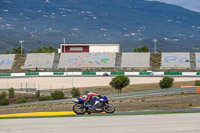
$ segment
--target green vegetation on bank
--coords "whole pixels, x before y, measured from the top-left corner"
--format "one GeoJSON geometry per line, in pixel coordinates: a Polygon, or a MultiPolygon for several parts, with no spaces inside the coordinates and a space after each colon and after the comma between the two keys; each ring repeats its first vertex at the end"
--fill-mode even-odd
{"type": "Polygon", "coordinates": [[[145,44],[144,46],[135,48],[134,51],[135,52],[149,52],[149,50],[147,46],[145,44]]]}
{"type": "Polygon", "coordinates": [[[43,47],[39,47],[35,50],[31,50],[28,52],[33,53],[57,53],[58,51],[58,49],[56,48],[51,47],[53,46],[41,46],[43,47]]]}

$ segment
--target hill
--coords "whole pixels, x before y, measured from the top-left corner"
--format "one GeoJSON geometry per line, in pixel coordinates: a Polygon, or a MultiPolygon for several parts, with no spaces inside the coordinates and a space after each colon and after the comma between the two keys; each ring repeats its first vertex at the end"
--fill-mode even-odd
{"type": "MultiPolygon", "coordinates": [[[[23,39],[26,40],[25,45],[27,50],[34,48],[39,45],[50,45],[55,47],[59,47],[59,42],[60,44],[65,36],[67,43],[115,43],[123,40],[127,40],[135,42],[142,41],[154,37],[166,40],[173,44],[178,44],[183,47],[183,51],[188,49],[188,45],[198,47],[200,38],[200,14],[177,6],[163,3],[141,0],[42,0],[0,0],[0,15],[1,13],[0,22],[0,52],[2,52],[5,48],[8,49],[19,44],[19,40],[23,39]],[[185,40],[191,40],[184,44],[185,40]]],[[[179,48],[175,47],[169,50],[179,50],[179,48]]],[[[163,46],[161,50],[165,49],[163,46]]],[[[128,44],[122,44],[122,46],[128,44]]]]}

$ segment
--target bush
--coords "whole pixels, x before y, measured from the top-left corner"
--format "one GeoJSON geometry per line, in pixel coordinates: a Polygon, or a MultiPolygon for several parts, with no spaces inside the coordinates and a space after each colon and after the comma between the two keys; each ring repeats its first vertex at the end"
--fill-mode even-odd
{"type": "Polygon", "coordinates": [[[17,100],[16,104],[25,103],[26,103],[30,101],[25,97],[19,97],[17,100]]]}
{"type": "Polygon", "coordinates": [[[51,92],[51,97],[55,100],[60,99],[64,99],[64,93],[61,91],[58,90],[54,91],[52,94],[51,92]]]}
{"type": "Polygon", "coordinates": [[[5,99],[7,95],[6,92],[2,92],[0,95],[0,101],[4,99],[4,97],[5,99]]]}
{"type": "Polygon", "coordinates": [[[10,101],[8,98],[4,98],[0,101],[0,105],[9,105],[10,101]]]}
{"type": "Polygon", "coordinates": [[[39,99],[40,99],[40,90],[38,90],[35,94],[36,98],[39,99]]]}
{"type": "Polygon", "coordinates": [[[121,90],[125,87],[129,85],[130,81],[130,80],[127,76],[121,75],[119,75],[112,79],[111,83],[110,81],[110,86],[111,86],[116,89],[117,89],[120,94],[121,92],[121,90]]]}
{"type": "Polygon", "coordinates": [[[73,88],[71,92],[73,98],[76,98],[80,97],[80,90],[77,88],[73,88]]]}
{"type": "Polygon", "coordinates": [[[52,100],[54,99],[50,96],[41,96],[39,99],[39,101],[43,101],[52,100]]]}
{"type": "Polygon", "coordinates": [[[8,90],[9,94],[9,98],[14,98],[15,94],[15,91],[13,87],[12,87],[8,90]]]}
{"type": "Polygon", "coordinates": [[[173,83],[174,79],[170,77],[166,76],[161,80],[160,79],[160,83],[159,84],[160,88],[165,89],[169,88],[173,86],[173,83]]]}
{"type": "Polygon", "coordinates": [[[196,80],[194,84],[194,86],[200,86],[200,80],[196,80]]]}

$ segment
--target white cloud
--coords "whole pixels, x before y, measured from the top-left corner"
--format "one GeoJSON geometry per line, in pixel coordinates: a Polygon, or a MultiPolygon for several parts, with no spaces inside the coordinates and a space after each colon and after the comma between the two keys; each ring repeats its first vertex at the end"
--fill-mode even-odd
{"type": "Polygon", "coordinates": [[[156,1],[165,2],[165,3],[178,5],[191,10],[198,12],[200,12],[200,0],[147,0],[150,1],[156,1]]]}

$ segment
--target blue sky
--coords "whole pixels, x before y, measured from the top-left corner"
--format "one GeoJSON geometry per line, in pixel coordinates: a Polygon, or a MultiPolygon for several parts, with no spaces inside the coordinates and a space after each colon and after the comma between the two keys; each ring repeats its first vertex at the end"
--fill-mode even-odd
{"type": "Polygon", "coordinates": [[[158,1],[167,3],[172,4],[178,5],[191,10],[198,12],[200,12],[200,0],[148,0],[151,1],[158,1]]]}

